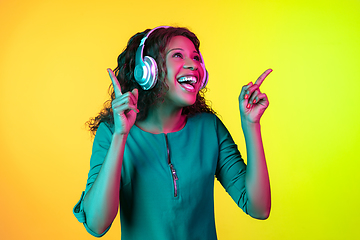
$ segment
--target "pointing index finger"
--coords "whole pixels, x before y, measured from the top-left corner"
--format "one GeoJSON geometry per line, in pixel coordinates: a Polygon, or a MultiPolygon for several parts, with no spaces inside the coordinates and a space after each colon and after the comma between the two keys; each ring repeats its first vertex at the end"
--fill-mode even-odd
{"type": "Polygon", "coordinates": [[[255,84],[257,84],[260,88],[260,86],[265,79],[272,71],[272,69],[268,69],[256,80],[255,84]]]}
{"type": "Polygon", "coordinates": [[[118,97],[122,95],[121,88],[121,87],[113,71],[109,68],[107,70],[112,82],[115,94],[115,97],[118,97]]]}

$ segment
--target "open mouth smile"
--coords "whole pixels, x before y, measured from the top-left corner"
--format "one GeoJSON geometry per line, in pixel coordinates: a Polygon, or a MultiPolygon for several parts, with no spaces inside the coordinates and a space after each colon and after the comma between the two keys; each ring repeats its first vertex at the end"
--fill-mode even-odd
{"type": "Polygon", "coordinates": [[[178,83],[179,82],[183,89],[184,89],[190,92],[194,92],[195,90],[195,86],[197,82],[197,78],[194,76],[183,76],[177,79],[178,83]]]}

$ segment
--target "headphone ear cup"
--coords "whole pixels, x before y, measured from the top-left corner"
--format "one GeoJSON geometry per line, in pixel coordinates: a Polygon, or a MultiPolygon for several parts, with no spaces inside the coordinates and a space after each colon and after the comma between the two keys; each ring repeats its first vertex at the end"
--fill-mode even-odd
{"type": "Polygon", "coordinates": [[[202,80],[200,89],[206,88],[204,87],[207,85],[208,81],[208,71],[206,69],[204,64],[202,62],[201,65],[203,69],[204,75],[202,80]]]}
{"type": "Polygon", "coordinates": [[[145,82],[143,86],[142,87],[146,90],[150,89],[155,86],[158,76],[158,69],[156,61],[151,57],[147,56],[145,56],[144,59],[144,63],[147,70],[143,77],[143,78],[145,82]]]}
{"type": "Polygon", "coordinates": [[[135,66],[134,73],[134,77],[137,82],[139,82],[139,83],[141,86],[140,81],[141,83],[144,75],[144,73],[143,66],[140,64],[139,64],[135,66]]]}

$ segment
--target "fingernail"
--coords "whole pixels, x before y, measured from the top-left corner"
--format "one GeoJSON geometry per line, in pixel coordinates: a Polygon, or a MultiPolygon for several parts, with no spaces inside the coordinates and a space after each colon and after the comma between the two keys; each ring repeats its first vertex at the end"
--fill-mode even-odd
{"type": "Polygon", "coordinates": [[[251,108],[249,107],[251,106],[249,102],[246,107],[249,108],[251,108]]]}
{"type": "Polygon", "coordinates": [[[253,103],[256,103],[256,99],[255,100],[254,98],[253,103]]]}
{"type": "Polygon", "coordinates": [[[248,99],[249,95],[248,97],[248,93],[247,95],[246,93],[244,99],[248,99]]]}

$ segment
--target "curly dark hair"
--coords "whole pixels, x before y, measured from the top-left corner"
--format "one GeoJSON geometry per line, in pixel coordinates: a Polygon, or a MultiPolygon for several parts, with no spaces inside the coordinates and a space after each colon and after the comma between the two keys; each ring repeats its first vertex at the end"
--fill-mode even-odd
{"type": "MultiPolygon", "coordinates": [[[[174,27],[167,28],[161,28],[157,29],[151,33],[145,43],[144,52],[144,56],[149,56],[155,59],[158,67],[158,80],[154,88],[147,90],[143,90],[134,78],[135,60],[136,51],[142,39],[151,29],[140,32],[131,37],[124,51],[117,58],[118,66],[113,70],[120,84],[122,93],[131,91],[136,87],[139,91],[138,105],[137,106],[140,112],[137,115],[137,121],[145,119],[147,117],[150,107],[164,101],[164,97],[168,89],[168,87],[164,80],[167,74],[166,63],[166,48],[172,38],[176,36],[185,36],[193,42],[195,48],[199,53],[199,48],[200,42],[194,33],[193,33],[186,28],[174,27]]],[[[113,115],[111,103],[115,96],[114,90],[111,83],[108,91],[111,98],[105,102],[103,108],[95,118],[91,118],[86,124],[91,132],[95,134],[101,122],[104,122],[113,125],[113,115]]],[[[191,116],[197,113],[206,112],[216,114],[215,112],[204,98],[204,93],[208,90],[204,88],[196,95],[196,100],[194,104],[183,108],[182,113],[184,115],[191,116]]]]}

